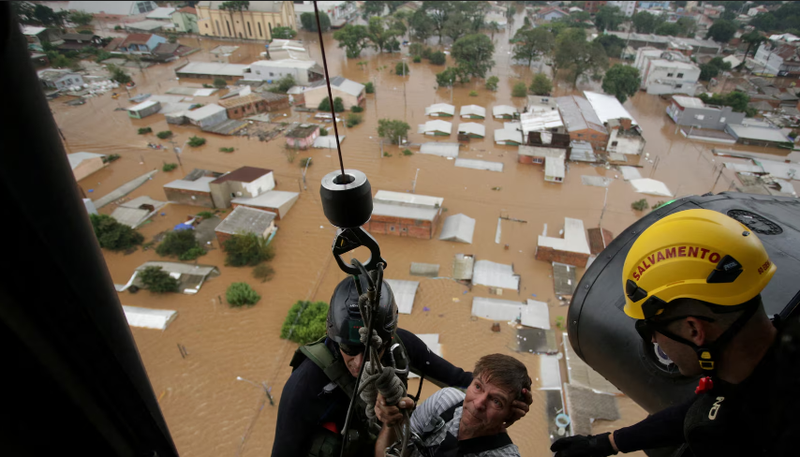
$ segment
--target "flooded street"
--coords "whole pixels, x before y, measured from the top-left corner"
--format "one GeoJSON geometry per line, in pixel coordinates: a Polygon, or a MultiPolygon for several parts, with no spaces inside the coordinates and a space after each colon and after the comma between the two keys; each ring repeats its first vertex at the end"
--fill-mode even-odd
{"type": "MultiPolygon", "coordinates": [[[[331,260],[330,248],[335,231],[323,215],[318,189],[322,176],[339,167],[335,149],[303,150],[291,164],[285,157],[282,135],[266,143],[240,136],[226,137],[200,131],[197,127],[168,125],[161,113],[137,121],[116,108],[130,106],[124,91],[118,101],[105,94],[74,108],[55,98],[50,104],[69,150],[121,155],[121,159],[78,183],[93,200],[153,169],[159,170],[152,179],[127,196],[166,200],[162,186],[199,167],[224,173],[245,165],[273,169],[278,190],[302,192],[297,203],[277,225],[273,279],[263,284],[251,276],[252,268],[227,267],[217,241],[197,263],[217,266],[222,275],[205,283],[197,295],[120,292],[121,304],[179,311],[178,317],[165,332],[136,328],[132,331],[178,451],[184,456],[263,456],[271,451],[279,396],[290,373],[289,361],[298,345],[278,338],[287,310],[298,300],[329,300],[336,284],[345,276],[331,260]],[[183,149],[182,166],[171,172],[161,172],[162,164],[177,161],[174,153],[146,148],[148,142],[170,145],[153,135],[162,130],[173,130],[178,147],[194,134],[208,140],[204,147],[183,149]],[[261,294],[261,302],[249,309],[232,309],[218,300],[232,282],[246,281],[261,294]],[[237,380],[237,376],[270,385],[277,406],[264,405],[262,389],[237,380]],[[304,157],[313,157],[304,190],[299,162],[304,157]],[[150,126],[154,134],[137,135],[137,128],[150,126]],[[183,359],[176,345],[185,345],[189,355],[183,359]],[[235,147],[234,153],[219,153],[220,147],[235,147]]],[[[493,132],[503,125],[488,115],[485,121],[486,136],[463,147],[459,157],[504,162],[503,173],[457,168],[446,158],[418,154],[403,156],[399,147],[383,145],[391,157],[382,157],[376,129],[378,118],[401,119],[411,125],[410,143],[436,141],[415,132],[427,119],[423,110],[432,103],[477,104],[491,112],[492,105],[511,104],[521,109],[527,100],[511,97],[511,87],[521,79],[529,84],[534,71],[510,64],[508,30],[495,35],[497,65],[490,73],[501,77],[497,92],[489,92],[480,79],[451,89],[435,89],[435,74],[445,67],[408,61],[411,72],[405,79],[393,73],[400,56],[365,50],[360,58],[347,59],[328,32],[325,44],[331,76],[341,75],[358,82],[374,81],[377,94],[367,95],[363,124],[339,132],[347,137],[342,146],[345,167],[364,171],[376,190],[410,191],[418,168],[416,193],[444,198],[442,217],[462,213],[477,220],[472,245],[439,241],[437,232],[431,240],[376,235],[388,264],[386,278],[421,281],[412,314],[400,316],[400,326],[416,333],[438,333],[445,358],[468,371],[482,354],[498,352],[515,355],[526,364],[537,388],[538,356],[513,352],[514,329],[502,322],[499,334],[490,331],[491,321],[470,317],[472,297],[493,297],[485,286],[466,287],[451,280],[411,277],[410,262],[440,264],[440,276],[450,276],[455,253],[473,254],[479,259],[513,265],[521,279],[519,292],[504,289],[501,299],[521,301],[530,298],[550,303],[551,322],[568,311],[554,296],[551,264],[534,260],[537,238],[547,224],[548,236],[556,236],[566,217],[582,219],[587,229],[601,225],[616,235],[643,215],[632,210],[631,203],[645,197],[651,205],[668,198],[638,195],[617,170],[569,162],[564,184],[546,183],[542,166],[517,164],[517,147],[494,145],[493,132]],[[581,184],[581,175],[612,177],[604,212],[605,189],[581,184]],[[502,242],[495,244],[495,231],[500,214],[527,222],[502,221],[502,242]]],[[[663,181],[677,197],[728,190],[735,175],[727,169],[712,190],[718,172],[709,144],[684,139],[665,114],[667,101],[641,92],[625,105],[642,127],[649,159],[660,163],[641,160],[640,175],[663,181]]],[[[174,62],[131,72],[137,86],[130,94],[162,94],[173,86],[198,87],[209,80],[176,80],[174,69],[187,61],[211,61],[210,50],[226,41],[184,39],[180,42],[203,50],[174,62]]],[[[531,412],[508,432],[524,455],[550,455],[544,394],[535,389],[531,412]]],[[[140,229],[147,241],[204,209],[171,203],[140,229]]],[[[140,248],[130,255],[103,251],[114,283],[125,284],[137,266],[160,257],[140,248]]],[[[638,421],[646,414],[628,399],[620,399],[623,420],[597,424],[605,431],[638,421]]],[[[263,47],[260,43],[237,43],[243,64],[256,60],[263,47]]],[[[312,59],[322,62],[316,36],[302,31],[298,37],[310,46],[312,59]]],[[[311,114],[285,110],[286,121],[305,121],[311,114]]],[[[554,96],[570,94],[572,89],[561,81],[554,96]]],[[[201,103],[214,103],[219,95],[195,98],[201,103]]],[[[578,91],[598,89],[594,83],[578,86],[578,91]]],[[[107,215],[117,206],[113,202],[99,211],[107,215]]],[[[436,391],[427,383],[426,396],[436,391]]],[[[442,141],[456,141],[455,134],[442,141]]],[[[515,27],[523,22],[518,14],[515,27]]]]}

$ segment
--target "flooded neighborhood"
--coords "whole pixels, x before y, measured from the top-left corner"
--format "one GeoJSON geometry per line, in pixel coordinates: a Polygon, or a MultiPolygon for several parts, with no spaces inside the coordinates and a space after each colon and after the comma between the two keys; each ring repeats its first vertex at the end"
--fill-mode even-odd
{"type": "MultiPolygon", "coordinates": [[[[565,435],[609,432],[642,420],[648,413],[581,361],[570,346],[565,318],[578,280],[611,241],[656,207],[686,196],[735,192],[795,197],[797,98],[793,76],[772,72],[773,60],[761,60],[762,48],[796,52],[798,37],[770,35],[744,21],[724,42],[705,37],[722,12],[710,2],[486,2],[477,12],[484,26],[456,37],[419,33],[412,17],[420,12],[440,13],[432,2],[315,2],[330,18],[321,39],[300,16],[314,13],[314,2],[33,2],[60,11],[87,11],[91,20],[48,39],[36,24],[23,24],[32,54],[50,60],[37,69],[88,213],[111,218],[141,235],[141,242],[127,249],[102,249],[106,264],[170,433],[179,453],[188,456],[253,456],[271,453],[281,397],[292,370],[289,364],[300,344],[280,336],[290,308],[298,301],[329,302],[338,283],[347,277],[330,254],[337,230],[325,216],[319,188],[322,178],[340,167],[327,87],[333,92],[343,168],[363,172],[371,184],[374,210],[364,229],[374,237],[387,264],[385,274],[400,308],[399,327],[417,335],[446,360],[468,372],[482,355],[507,354],[524,363],[532,380],[531,410],[507,431],[522,455],[550,455],[550,443],[565,435]],[[605,63],[581,72],[558,59],[559,47],[571,30],[579,30],[586,42],[606,51],[605,63]],[[492,52],[485,76],[456,74],[450,82],[439,74],[463,65],[457,43],[473,34],[484,37],[492,52]],[[345,35],[351,26],[373,27],[375,20],[406,23],[388,47],[366,46],[353,57],[345,35]],[[229,241],[249,233],[269,256],[238,267],[226,250],[229,241]],[[694,33],[640,31],[630,17],[648,8],[667,25],[693,23],[694,33]],[[550,51],[534,50],[532,62],[519,58],[526,31],[548,31],[561,22],[550,51]],[[153,265],[175,278],[175,292],[156,293],[142,279],[153,265]],[[634,90],[610,93],[609,75],[618,66],[637,70],[634,90]],[[252,306],[232,306],[229,286],[245,282],[260,298],[252,306]],[[56,67],[51,51],[65,57],[76,29],[87,30],[69,65],[56,67]],[[191,251],[162,255],[182,231],[190,234],[191,251]],[[614,9],[618,23],[597,27],[598,3],[614,9]],[[106,11],[90,4],[131,4],[140,11],[106,11]],[[707,77],[715,57],[735,60],[707,77]],[[380,121],[406,123],[396,137],[380,121]],[[413,52],[439,53],[446,59],[441,65],[413,52]],[[573,411],[570,429],[553,419],[573,411]],[[531,83],[542,78],[553,85],[541,93],[531,83]],[[743,105],[724,101],[733,93],[748,97],[743,105]],[[617,38],[610,50],[599,44],[605,36],[617,38]],[[747,34],[764,35],[751,50],[747,34]],[[289,28],[288,38],[274,38],[276,30],[289,28]]],[[[365,263],[370,253],[362,246],[351,253],[365,263]]],[[[439,390],[426,380],[421,400],[439,390]]],[[[411,378],[407,391],[416,393],[419,380],[411,378]]],[[[753,18],[746,6],[733,17],[753,18]]]]}

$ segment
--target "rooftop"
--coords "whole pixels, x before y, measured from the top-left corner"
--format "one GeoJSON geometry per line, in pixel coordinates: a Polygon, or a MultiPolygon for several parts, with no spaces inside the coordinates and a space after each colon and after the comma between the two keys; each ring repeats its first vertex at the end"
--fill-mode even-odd
{"type": "Polygon", "coordinates": [[[225,108],[219,105],[215,104],[209,104],[203,106],[199,109],[187,111],[185,115],[189,120],[197,121],[201,120],[216,114],[221,111],[225,111],[225,108]]]}
{"type": "Polygon", "coordinates": [[[277,208],[298,197],[299,193],[274,190],[271,190],[263,193],[255,197],[249,198],[235,198],[231,200],[232,203],[250,206],[258,206],[270,208],[277,208]]]}
{"type": "Polygon", "coordinates": [[[280,68],[315,70],[321,73],[324,71],[314,60],[310,60],[281,59],[283,60],[260,60],[250,63],[251,67],[280,68]]]}
{"type": "Polygon", "coordinates": [[[586,91],[583,92],[602,123],[606,123],[610,120],[624,118],[631,119],[633,125],[638,124],[632,116],[623,106],[616,97],[609,95],[586,91]]]}
{"type": "Polygon", "coordinates": [[[493,107],[493,116],[497,117],[505,115],[512,115],[518,112],[514,106],[506,105],[497,105],[493,107]]]}
{"type": "Polygon", "coordinates": [[[227,109],[245,105],[264,100],[260,95],[251,93],[247,95],[226,99],[217,101],[219,105],[227,109]]]}
{"type": "Polygon", "coordinates": [[[250,183],[263,176],[273,172],[272,170],[248,166],[244,166],[221,176],[212,182],[215,184],[219,184],[226,181],[232,181],[250,183]]]}
{"type": "Polygon", "coordinates": [[[160,103],[157,101],[151,100],[147,100],[149,101],[146,101],[128,108],[129,111],[138,111],[146,109],[160,103]]]}
{"type": "Polygon", "coordinates": [[[523,133],[527,133],[531,131],[548,131],[552,128],[564,127],[564,122],[558,110],[551,110],[549,111],[539,111],[524,113],[520,113],[520,122],[523,133]]]}
{"type": "MultiPolygon", "coordinates": [[[[284,2],[280,1],[258,1],[256,2],[251,2],[247,11],[259,12],[276,13],[280,13],[284,2]]],[[[221,5],[227,2],[222,1],[199,1],[196,6],[209,8],[213,10],[219,10],[221,5]]]]}
{"type": "Polygon", "coordinates": [[[132,33],[125,38],[120,45],[121,47],[125,47],[131,44],[145,44],[149,41],[153,34],[139,33],[132,33]]]}
{"type": "Polygon", "coordinates": [[[457,214],[447,217],[444,221],[439,239],[441,240],[454,241],[471,244],[473,239],[473,236],[476,220],[463,214],[457,214]]]}
{"type": "Polygon", "coordinates": [[[103,154],[84,152],[78,152],[76,153],[68,154],[67,157],[71,167],[74,170],[78,166],[85,160],[96,158],[101,158],[106,156],[103,154]]]}
{"type": "Polygon", "coordinates": [[[219,63],[205,62],[191,62],[176,70],[176,74],[197,75],[224,76],[243,76],[244,72],[250,65],[238,64],[219,63]]]}
{"type": "Polygon", "coordinates": [[[451,116],[455,114],[455,106],[449,104],[443,103],[437,103],[425,108],[425,114],[430,115],[433,113],[445,113],[451,115],[451,116]]]}
{"type": "Polygon", "coordinates": [[[277,215],[272,212],[256,209],[245,206],[238,206],[216,227],[215,231],[234,235],[241,234],[248,234],[253,233],[261,236],[270,226],[277,215]]]}
{"type": "MultiPolygon", "coordinates": [[[[331,86],[336,88],[350,95],[357,96],[363,92],[365,87],[364,85],[345,78],[342,76],[337,76],[330,79],[331,86]]],[[[314,89],[326,86],[326,82],[324,78],[314,82],[310,85],[310,89],[314,89]]]]}
{"type": "Polygon", "coordinates": [[[21,27],[22,29],[22,34],[26,36],[35,36],[43,32],[48,29],[45,27],[41,27],[26,25],[25,25],[21,27]]]}
{"type": "Polygon", "coordinates": [[[154,19],[158,20],[159,19],[166,20],[170,19],[172,14],[175,13],[176,9],[169,7],[159,7],[145,16],[149,19],[154,19]]]}
{"type": "Polygon", "coordinates": [[[564,157],[547,157],[545,161],[545,177],[558,177],[563,179],[565,176],[565,166],[564,157]]]}
{"type": "Polygon", "coordinates": [[[485,117],[486,113],[486,109],[480,106],[476,105],[463,105],[460,110],[460,114],[462,117],[465,116],[477,115],[478,116],[485,117]]]}
{"type": "Polygon", "coordinates": [[[404,218],[417,220],[432,221],[436,218],[440,209],[414,207],[391,204],[374,201],[373,204],[373,215],[404,218]]]}
{"type": "Polygon", "coordinates": [[[704,102],[700,99],[695,97],[681,96],[677,95],[673,95],[672,98],[679,106],[686,108],[702,108],[706,106],[704,102]]]}
{"type": "Polygon", "coordinates": [[[485,126],[481,124],[473,122],[469,122],[463,123],[458,125],[458,132],[461,133],[476,135],[483,137],[485,136],[485,126]]]}
{"type": "Polygon", "coordinates": [[[584,228],[583,221],[579,219],[575,219],[566,217],[564,227],[564,238],[557,238],[538,235],[538,246],[547,247],[557,250],[585,254],[590,255],[590,250],[584,228]]]}
{"type": "Polygon", "coordinates": [[[95,14],[101,13],[111,15],[139,15],[138,3],[154,3],[147,1],[70,1],[65,9],[69,11],[75,10],[95,14]]]}
{"type": "Polygon", "coordinates": [[[374,197],[374,201],[384,203],[405,206],[414,206],[424,208],[440,208],[443,202],[444,198],[415,194],[379,190],[374,197]]]}
{"type": "Polygon", "coordinates": [[[738,138],[742,138],[775,142],[786,142],[790,143],[793,141],[787,137],[778,129],[768,127],[752,126],[736,124],[728,124],[727,126],[738,138]]]}
{"type": "Polygon", "coordinates": [[[137,22],[125,24],[126,29],[132,29],[150,31],[156,31],[162,28],[166,25],[169,25],[169,23],[163,21],[147,20],[137,22]]]}
{"type": "Polygon", "coordinates": [[[452,133],[452,123],[446,121],[440,120],[431,120],[419,126],[419,133],[423,133],[440,131],[448,134],[448,135],[452,133]]]}
{"type": "Polygon", "coordinates": [[[519,155],[535,157],[560,157],[565,158],[566,154],[566,150],[562,148],[552,148],[532,146],[524,145],[520,145],[518,151],[519,155]]]}
{"type": "Polygon", "coordinates": [[[192,181],[182,179],[173,181],[164,185],[164,188],[167,188],[201,192],[210,193],[210,183],[217,178],[204,176],[192,181]]]}
{"type": "Polygon", "coordinates": [[[691,38],[680,38],[650,34],[629,33],[623,32],[608,31],[605,33],[613,35],[625,40],[641,41],[655,43],[667,43],[672,42],[679,45],[686,45],[695,47],[716,48],[718,49],[722,46],[712,40],[703,40],[691,38]]]}
{"type": "Polygon", "coordinates": [[[556,99],[564,124],[569,132],[591,129],[603,133],[607,133],[603,123],[588,100],[582,97],[569,95],[569,96],[559,97],[556,99]]]}
{"type": "Polygon", "coordinates": [[[311,135],[312,135],[317,131],[319,131],[319,125],[315,124],[301,124],[296,127],[285,134],[286,138],[306,138],[311,135]]]}

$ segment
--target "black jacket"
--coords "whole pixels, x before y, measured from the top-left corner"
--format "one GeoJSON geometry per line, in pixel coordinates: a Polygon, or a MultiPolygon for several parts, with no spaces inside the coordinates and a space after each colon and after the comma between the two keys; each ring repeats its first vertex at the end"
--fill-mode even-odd
{"type": "MultiPolygon", "coordinates": [[[[338,387],[325,389],[331,382],[319,367],[307,358],[297,368],[286,382],[280,400],[272,456],[277,457],[292,456],[303,457],[308,454],[313,435],[326,423],[334,422],[338,431],[343,429],[349,401],[349,396],[338,387]]],[[[398,328],[396,333],[405,346],[412,368],[423,373],[426,381],[433,381],[441,386],[446,386],[467,388],[472,380],[472,374],[453,365],[430,351],[423,341],[409,331],[398,328]]],[[[328,347],[332,353],[337,354],[335,346],[329,342],[328,347]]]]}

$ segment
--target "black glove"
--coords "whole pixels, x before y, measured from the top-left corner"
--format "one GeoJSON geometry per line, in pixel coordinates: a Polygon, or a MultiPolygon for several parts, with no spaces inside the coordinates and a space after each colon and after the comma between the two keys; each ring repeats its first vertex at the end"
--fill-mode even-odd
{"type": "Polygon", "coordinates": [[[604,457],[617,454],[612,445],[609,438],[610,433],[606,433],[599,435],[593,435],[585,436],[579,435],[563,438],[558,440],[552,444],[550,450],[555,453],[555,457],[604,457]]]}

